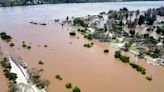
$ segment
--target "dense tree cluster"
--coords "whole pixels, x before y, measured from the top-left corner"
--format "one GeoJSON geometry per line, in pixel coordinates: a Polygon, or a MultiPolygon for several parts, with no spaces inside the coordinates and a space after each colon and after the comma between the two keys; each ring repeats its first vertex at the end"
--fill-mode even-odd
{"type": "Polygon", "coordinates": [[[85,27],[88,27],[88,25],[89,24],[85,23],[84,19],[79,18],[75,18],[77,19],[74,19],[74,25],[85,27]]]}
{"type": "Polygon", "coordinates": [[[129,57],[122,55],[120,51],[116,51],[114,56],[116,57],[114,58],[119,58],[122,62],[127,63],[129,63],[129,57]]]}

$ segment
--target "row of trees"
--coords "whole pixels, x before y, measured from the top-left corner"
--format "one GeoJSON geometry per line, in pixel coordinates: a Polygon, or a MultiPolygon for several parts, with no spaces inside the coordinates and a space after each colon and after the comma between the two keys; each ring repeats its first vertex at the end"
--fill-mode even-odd
{"type": "Polygon", "coordinates": [[[146,74],[146,69],[143,67],[137,64],[129,62],[129,57],[125,56],[121,54],[121,51],[115,51],[115,56],[114,54],[115,58],[119,58],[122,62],[127,63],[129,63],[130,66],[140,72],[142,73],[140,74],[146,74]]]}

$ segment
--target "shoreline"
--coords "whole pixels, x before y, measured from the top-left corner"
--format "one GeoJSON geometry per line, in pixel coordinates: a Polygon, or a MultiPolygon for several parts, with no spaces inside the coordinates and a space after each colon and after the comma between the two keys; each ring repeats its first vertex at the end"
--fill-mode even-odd
{"type": "MultiPolygon", "coordinates": [[[[149,56],[144,54],[143,59],[145,59],[145,60],[148,64],[160,66],[164,66],[164,63],[161,61],[159,60],[162,58],[153,58],[149,56]]],[[[122,49],[125,44],[126,43],[122,43],[108,42],[102,42],[97,39],[93,38],[94,39],[102,43],[106,43],[115,48],[116,45],[116,48],[122,49]]],[[[128,53],[131,53],[137,56],[138,58],[140,57],[138,57],[139,53],[140,52],[130,49],[130,47],[128,53]]],[[[76,26],[72,25],[72,26],[74,29],[72,30],[76,30],[77,33],[78,31],[77,30],[82,28],[80,26],[76,26]]],[[[84,19],[88,16],[83,16],[79,17],[76,18],[83,18],[81,19],[85,18],[84,19]]],[[[89,30],[92,31],[94,31],[89,29],[91,29],[93,29],[89,27],[90,28],[86,28],[89,30]]],[[[95,15],[90,15],[93,16],[98,16],[94,14],[95,15]]],[[[82,32],[79,32],[82,36],[83,34],[80,33],[82,32]]],[[[92,33],[91,31],[90,33],[92,33]]]]}
{"type": "Polygon", "coordinates": [[[92,3],[90,4],[95,3],[124,3],[128,2],[131,3],[135,3],[140,2],[138,3],[145,2],[164,2],[164,1],[161,0],[157,1],[152,0],[146,1],[141,0],[137,1],[138,0],[134,1],[102,1],[88,2],[82,2],[68,3],[64,3],[66,2],[60,3],[42,3],[36,4],[38,3],[34,4],[30,3],[32,4],[21,4],[13,5],[9,5],[3,6],[2,2],[1,4],[0,2],[0,8],[3,7],[1,8],[11,7],[24,6],[28,6],[41,5],[52,5],[65,4],[83,4],[92,3]]]}

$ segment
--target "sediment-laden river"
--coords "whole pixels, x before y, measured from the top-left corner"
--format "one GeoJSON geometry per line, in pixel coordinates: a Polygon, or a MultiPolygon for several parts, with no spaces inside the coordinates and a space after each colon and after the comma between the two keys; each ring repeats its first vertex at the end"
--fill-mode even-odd
{"type": "MultiPolygon", "coordinates": [[[[121,62],[113,57],[114,55],[114,51],[118,49],[111,47],[107,44],[94,41],[95,45],[91,48],[84,48],[83,45],[89,41],[86,40],[79,34],[76,35],[79,36],[79,40],[75,37],[70,37],[69,32],[71,29],[66,25],[62,27],[60,24],[54,22],[54,19],[65,19],[68,15],[69,17],[76,16],[82,16],[92,14],[96,14],[103,11],[107,11],[111,9],[118,9],[126,6],[129,10],[133,10],[140,9],[141,11],[145,10],[149,8],[154,8],[159,7],[164,5],[163,1],[158,2],[121,2],[113,3],[115,2],[107,3],[94,3],[72,4],[63,4],[45,5],[23,6],[0,8],[0,32],[5,32],[13,37],[15,45],[12,49],[4,42],[0,39],[0,44],[5,54],[10,55],[17,57],[21,57],[23,61],[27,63],[29,67],[36,67],[45,69],[42,75],[50,81],[50,85],[48,87],[48,92],[73,92],[65,88],[65,82],[71,82],[75,86],[77,85],[81,90],[83,92],[164,92],[164,72],[164,68],[160,66],[155,66],[148,64],[143,60],[138,59],[138,63],[145,67],[147,71],[147,75],[152,75],[153,81],[147,81],[144,76],[133,69],[128,65],[121,62]],[[24,41],[33,47],[29,50],[22,48],[22,41],[24,41]],[[44,23],[47,23],[47,26],[35,25],[28,23],[32,21],[44,23]],[[62,75],[63,81],[57,81],[54,76],[58,74],[62,75]],[[104,54],[103,50],[107,48],[110,50],[108,54],[104,54]],[[38,65],[39,60],[43,61],[45,65],[38,65]],[[47,48],[43,47],[48,44],[47,48]]],[[[6,85],[6,80],[0,77],[1,85],[6,85]]],[[[135,59],[134,55],[129,54],[130,58],[134,61],[135,59]]]]}

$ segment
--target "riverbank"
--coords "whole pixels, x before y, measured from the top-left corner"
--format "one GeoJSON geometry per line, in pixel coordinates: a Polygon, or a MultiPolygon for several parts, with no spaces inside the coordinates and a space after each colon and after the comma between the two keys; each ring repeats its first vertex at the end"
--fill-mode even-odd
{"type": "MultiPolygon", "coordinates": [[[[36,84],[33,83],[30,78],[29,74],[25,68],[22,67],[24,66],[21,66],[19,61],[14,61],[13,58],[12,59],[9,55],[6,59],[5,61],[5,59],[1,62],[2,64],[3,65],[8,62],[9,65],[10,63],[11,70],[10,68],[10,73],[16,74],[16,79],[13,81],[15,81],[14,83],[16,84],[11,84],[10,82],[10,86],[9,90],[12,92],[12,90],[16,92],[18,91],[19,92],[19,91],[24,92],[28,91],[33,92],[46,92],[45,89],[41,89],[37,88],[36,84]]],[[[4,67],[6,71],[6,69],[8,68],[4,67]]],[[[10,81],[11,83],[11,78],[10,81]]]]}
{"type": "Polygon", "coordinates": [[[154,2],[152,1],[157,2],[160,0],[156,1],[158,0],[151,0],[147,1],[147,0],[146,1],[142,0],[137,1],[139,0],[102,0],[104,1],[100,0],[94,0],[96,1],[89,0],[87,1],[83,0],[71,1],[73,0],[63,1],[58,0],[56,1],[46,1],[48,2],[41,0],[37,2],[34,0],[33,2],[31,1],[24,2],[20,1],[19,4],[17,0],[17,2],[11,1],[6,2],[0,1],[0,7],[5,7],[20,6],[34,5],[47,4],[64,4],[79,3],[105,3],[112,2],[110,3],[115,2],[144,2],[142,1],[147,2],[154,2]]]}

